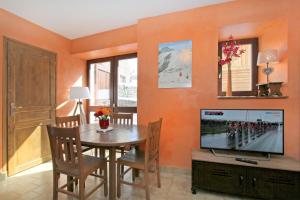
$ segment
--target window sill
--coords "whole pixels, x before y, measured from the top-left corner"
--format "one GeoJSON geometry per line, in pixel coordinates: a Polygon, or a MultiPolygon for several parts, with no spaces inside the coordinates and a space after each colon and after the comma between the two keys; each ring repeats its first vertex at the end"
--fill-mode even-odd
{"type": "Polygon", "coordinates": [[[217,96],[218,99],[286,99],[289,97],[287,96],[217,96]]]}

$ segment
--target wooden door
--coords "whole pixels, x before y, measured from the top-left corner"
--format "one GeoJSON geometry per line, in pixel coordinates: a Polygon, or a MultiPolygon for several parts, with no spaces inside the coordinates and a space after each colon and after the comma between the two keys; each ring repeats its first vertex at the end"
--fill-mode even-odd
{"type": "Polygon", "coordinates": [[[7,57],[7,145],[8,175],[10,176],[27,169],[42,163],[51,159],[51,155],[46,127],[46,125],[51,123],[55,117],[55,96],[56,54],[39,48],[34,47],[11,40],[7,39],[6,43],[7,57]]]}

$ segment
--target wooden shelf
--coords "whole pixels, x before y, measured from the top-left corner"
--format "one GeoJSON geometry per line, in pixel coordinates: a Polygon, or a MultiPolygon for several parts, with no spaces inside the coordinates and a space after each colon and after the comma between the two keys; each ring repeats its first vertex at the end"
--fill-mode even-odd
{"type": "Polygon", "coordinates": [[[218,99],[286,99],[289,97],[287,96],[217,96],[218,99]]]}

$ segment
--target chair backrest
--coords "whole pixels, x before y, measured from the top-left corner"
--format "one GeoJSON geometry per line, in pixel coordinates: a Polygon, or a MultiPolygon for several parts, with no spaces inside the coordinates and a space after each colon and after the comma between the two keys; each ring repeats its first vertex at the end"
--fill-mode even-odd
{"type": "Polygon", "coordinates": [[[75,115],[77,116],[70,116],[60,117],[56,117],[56,125],[59,127],[75,127],[80,126],[80,115],[75,115]]]}
{"type": "Polygon", "coordinates": [[[110,117],[111,117],[111,122],[114,124],[131,125],[133,125],[133,113],[112,113],[110,117]]]}
{"type": "Polygon", "coordinates": [[[53,166],[54,170],[59,170],[65,172],[70,171],[74,173],[79,173],[81,163],[82,159],[82,153],[80,139],[79,127],[65,128],[57,127],[48,125],[47,127],[51,150],[53,166]]]}
{"type": "Polygon", "coordinates": [[[162,118],[158,119],[160,120],[154,122],[150,122],[148,125],[147,136],[146,142],[145,157],[145,161],[146,163],[153,160],[154,159],[159,157],[159,153],[160,135],[162,122],[162,118]]]}

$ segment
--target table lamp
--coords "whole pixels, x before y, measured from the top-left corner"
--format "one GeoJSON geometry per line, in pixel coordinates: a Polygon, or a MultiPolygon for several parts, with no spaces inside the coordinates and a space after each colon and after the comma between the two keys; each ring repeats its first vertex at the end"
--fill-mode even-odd
{"type": "Polygon", "coordinates": [[[74,116],[76,113],[77,109],[79,109],[80,113],[80,117],[81,123],[82,125],[86,125],[86,118],[83,107],[82,106],[82,100],[85,99],[89,99],[90,97],[89,88],[87,87],[71,87],[70,92],[70,99],[73,100],[77,100],[76,106],[74,111],[73,114],[74,116]]]}
{"type": "Polygon", "coordinates": [[[266,66],[263,70],[263,74],[264,72],[267,76],[267,83],[269,83],[269,75],[274,71],[272,67],[269,66],[269,64],[271,64],[278,63],[279,59],[278,58],[278,51],[274,49],[270,49],[262,52],[259,52],[258,56],[257,65],[260,66],[266,66]]]}

